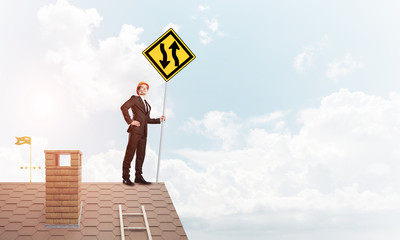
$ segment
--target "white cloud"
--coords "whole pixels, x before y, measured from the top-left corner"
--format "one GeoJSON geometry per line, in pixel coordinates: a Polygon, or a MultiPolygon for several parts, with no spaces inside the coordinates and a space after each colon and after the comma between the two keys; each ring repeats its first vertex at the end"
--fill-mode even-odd
{"type": "Polygon", "coordinates": [[[193,132],[214,140],[222,145],[220,145],[223,150],[227,150],[231,149],[237,145],[245,143],[245,139],[249,136],[249,132],[255,130],[259,130],[255,127],[262,126],[272,127],[272,129],[277,132],[282,132],[282,130],[286,130],[286,124],[283,118],[286,114],[286,113],[279,111],[274,112],[260,116],[250,118],[246,120],[239,119],[234,112],[211,111],[203,116],[203,118],[199,120],[191,118],[185,123],[182,129],[189,133],[193,132]]]}
{"type": "Polygon", "coordinates": [[[89,50],[87,46],[89,43],[90,45],[88,36],[92,33],[93,29],[99,27],[102,18],[95,9],[82,10],[70,4],[65,0],[59,0],[54,4],[50,4],[40,8],[37,14],[38,19],[42,27],[44,35],[51,45],[61,48],[73,49],[79,51],[85,51],[89,50]]]}
{"type": "Polygon", "coordinates": [[[251,124],[268,123],[275,120],[283,118],[286,114],[285,113],[280,111],[275,111],[277,112],[271,112],[273,113],[266,114],[262,116],[254,117],[249,118],[249,123],[251,124]]]}
{"type": "Polygon", "coordinates": [[[232,112],[228,112],[212,111],[205,115],[203,119],[199,120],[191,119],[185,124],[184,129],[188,131],[193,131],[197,133],[208,137],[217,139],[222,140],[224,150],[225,149],[229,149],[233,143],[234,143],[238,133],[236,130],[236,124],[232,121],[238,117],[232,112]]]}
{"type": "Polygon", "coordinates": [[[199,5],[198,8],[200,11],[204,11],[209,9],[209,6],[207,5],[199,5]]]}
{"type": "Polygon", "coordinates": [[[396,172],[400,169],[398,144],[400,137],[400,94],[394,93],[387,99],[358,92],[351,92],[345,89],[341,90],[323,98],[319,107],[300,111],[298,117],[301,127],[299,133],[268,131],[262,128],[245,125],[251,123],[264,122],[272,124],[281,121],[285,114],[275,113],[242,121],[232,112],[210,112],[201,120],[190,119],[186,127],[205,136],[216,135],[229,146],[234,138],[244,138],[243,144],[235,148],[227,148],[221,145],[221,150],[207,151],[188,149],[177,151],[185,161],[177,159],[163,162],[163,179],[168,179],[168,187],[184,218],[204,219],[202,228],[214,229],[212,225],[220,220],[230,227],[235,226],[233,221],[239,221],[241,228],[245,225],[255,225],[259,222],[274,222],[285,216],[289,219],[279,223],[281,227],[287,224],[297,224],[305,227],[319,225],[320,217],[327,219],[326,227],[356,226],[349,221],[337,217],[343,214],[352,214],[353,221],[367,214],[379,214],[400,209],[400,178],[396,172]],[[238,220],[234,216],[246,216],[246,220],[238,220]],[[232,131],[230,135],[217,134],[232,131]]]}
{"type": "Polygon", "coordinates": [[[338,78],[349,75],[351,73],[358,69],[362,68],[363,64],[353,59],[352,55],[348,53],[343,58],[334,60],[330,63],[328,64],[327,77],[330,78],[335,81],[338,81],[338,78]]]}
{"type": "Polygon", "coordinates": [[[367,172],[371,174],[379,175],[384,176],[384,175],[393,174],[392,169],[391,171],[390,165],[383,163],[377,163],[375,164],[370,164],[367,169],[367,172]]]}
{"type": "Polygon", "coordinates": [[[304,72],[313,65],[314,57],[314,55],[328,45],[328,37],[324,36],[321,40],[314,44],[309,46],[303,47],[303,51],[296,56],[294,60],[293,66],[297,72],[304,72]]]}
{"type": "Polygon", "coordinates": [[[215,18],[214,18],[210,20],[209,19],[205,19],[207,20],[205,21],[207,26],[211,31],[216,32],[218,29],[218,20],[215,18]]]}
{"type": "Polygon", "coordinates": [[[171,28],[176,32],[179,32],[180,26],[175,24],[171,22],[172,23],[170,23],[165,26],[163,26],[163,32],[165,32],[171,28]]]}
{"type": "Polygon", "coordinates": [[[211,42],[212,42],[213,39],[208,32],[204,31],[200,31],[199,34],[200,40],[202,44],[207,44],[211,42]]]}
{"type": "Polygon", "coordinates": [[[295,58],[294,63],[294,67],[298,72],[302,72],[306,69],[304,68],[310,67],[312,63],[313,53],[314,49],[312,48],[304,48],[302,53],[298,54],[295,58]]]}
{"type": "Polygon", "coordinates": [[[57,98],[55,94],[51,93],[42,90],[40,91],[35,91],[35,95],[33,95],[31,100],[29,102],[29,106],[32,110],[33,114],[39,119],[43,121],[44,120],[49,119],[49,117],[56,112],[57,100],[56,101],[57,98]]]}
{"type": "MultiPolygon", "coordinates": [[[[210,14],[204,13],[203,14],[203,19],[203,23],[208,30],[209,31],[201,30],[199,32],[199,38],[201,43],[204,44],[208,44],[213,41],[215,36],[220,37],[226,36],[225,35],[225,33],[219,30],[219,22],[217,18],[208,16],[210,14]]],[[[202,13],[209,8],[209,6],[205,6],[199,5],[199,9],[202,13]]],[[[192,19],[195,20],[199,17],[197,16],[192,16],[192,19]]]]}
{"type": "MultiPolygon", "coordinates": [[[[124,156],[125,151],[112,149],[104,153],[103,152],[87,157],[84,154],[82,161],[82,182],[117,182],[122,181],[122,164],[124,156]]],[[[134,160],[133,165],[134,167],[134,160]]]]}
{"type": "Polygon", "coordinates": [[[42,28],[43,40],[48,46],[46,58],[48,64],[46,78],[54,78],[68,92],[67,96],[72,104],[76,106],[84,116],[96,111],[111,109],[118,109],[129,96],[135,93],[136,84],[141,81],[147,81],[150,85],[149,99],[153,104],[154,113],[158,115],[161,111],[162,98],[152,101],[153,96],[163,96],[162,83],[154,70],[141,53],[146,48],[145,44],[139,42],[139,38],[144,29],[129,25],[123,25],[118,36],[99,40],[97,46],[92,43],[91,34],[94,28],[99,27],[102,18],[95,9],[82,10],[70,4],[66,1],[59,1],[40,8],[37,15],[42,28]]]}

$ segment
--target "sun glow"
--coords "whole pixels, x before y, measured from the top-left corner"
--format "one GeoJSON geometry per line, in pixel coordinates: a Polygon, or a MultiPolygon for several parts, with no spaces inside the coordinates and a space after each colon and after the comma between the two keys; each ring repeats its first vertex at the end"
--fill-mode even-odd
{"type": "Polygon", "coordinates": [[[39,118],[44,118],[50,116],[54,110],[55,105],[54,98],[46,94],[40,94],[33,96],[31,103],[31,109],[34,115],[39,118]]]}

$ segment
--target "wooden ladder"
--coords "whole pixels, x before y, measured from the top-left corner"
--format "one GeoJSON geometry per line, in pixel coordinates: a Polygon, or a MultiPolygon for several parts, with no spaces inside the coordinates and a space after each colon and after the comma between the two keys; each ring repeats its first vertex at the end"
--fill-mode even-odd
{"type": "Polygon", "coordinates": [[[124,230],[145,230],[147,231],[147,235],[149,240],[152,240],[152,238],[149,225],[148,222],[146,213],[145,208],[143,205],[141,206],[142,210],[142,213],[124,213],[123,214],[121,205],[119,205],[120,226],[121,230],[121,239],[124,240],[125,240],[125,234],[124,230]],[[125,227],[123,221],[123,216],[143,216],[145,224],[145,227],[125,227]]]}

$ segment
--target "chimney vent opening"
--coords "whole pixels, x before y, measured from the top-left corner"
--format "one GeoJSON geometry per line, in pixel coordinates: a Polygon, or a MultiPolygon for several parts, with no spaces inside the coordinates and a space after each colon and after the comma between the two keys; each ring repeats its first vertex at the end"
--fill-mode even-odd
{"type": "Polygon", "coordinates": [[[68,155],[60,154],[59,157],[59,166],[71,166],[71,156],[69,153],[68,155]]]}

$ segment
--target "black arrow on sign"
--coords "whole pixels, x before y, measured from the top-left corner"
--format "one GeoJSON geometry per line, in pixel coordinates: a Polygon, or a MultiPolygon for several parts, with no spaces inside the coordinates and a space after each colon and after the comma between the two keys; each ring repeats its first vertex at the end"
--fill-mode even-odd
{"type": "Polygon", "coordinates": [[[167,67],[170,62],[171,61],[167,61],[167,54],[164,48],[164,44],[160,44],[160,48],[161,52],[163,55],[163,60],[159,60],[161,64],[164,69],[167,67]]]}
{"type": "Polygon", "coordinates": [[[179,66],[179,60],[176,54],[176,50],[179,50],[179,47],[177,43],[176,42],[175,40],[173,44],[170,44],[172,45],[168,48],[173,50],[172,51],[173,58],[175,62],[175,66],[179,66]]]}

